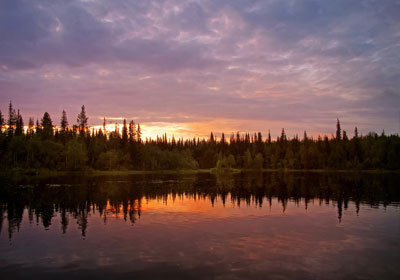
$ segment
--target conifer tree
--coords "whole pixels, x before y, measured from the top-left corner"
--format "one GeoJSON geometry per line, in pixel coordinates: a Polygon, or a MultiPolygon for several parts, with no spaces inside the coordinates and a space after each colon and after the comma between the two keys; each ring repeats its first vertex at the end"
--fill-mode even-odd
{"type": "Polygon", "coordinates": [[[53,124],[50,116],[48,112],[45,112],[42,119],[41,118],[42,134],[44,138],[50,138],[52,135],[53,137],[53,124]]]}
{"type": "Polygon", "coordinates": [[[287,141],[286,132],[285,134],[285,130],[286,129],[282,128],[281,137],[280,136],[280,141],[285,142],[287,141]]]}
{"type": "Polygon", "coordinates": [[[339,141],[341,140],[341,130],[339,118],[338,120],[337,118],[337,122],[336,129],[337,127],[336,132],[336,140],[339,141]]]}
{"type": "Polygon", "coordinates": [[[226,142],[225,138],[225,134],[223,133],[222,133],[220,142],[221,144],[225,144],[226,142]]]}
{"type": "Polygon", "coordinates": [[[307,133],[308,132],[304,131],[303,142],[307,142],[308,138],[307,133]]]}
{"type": "Polygon", "coordinates": [[[67,130],[69,124],[67,118],[66,112],[64,109],[62,112],[61,123],[60,121],[61,131],[64,132],[67,130]]]}
{"type": "Polygon", "coordinates": [[[137,138],[137,142],[141,143],[141,136],[142,134],[140,125],[138,122],[137,129],[137,134],[136,132],[137,136],[136,134],[137,138]]]}
{"type": "Polygon", "coordinates": [[[175,148],[176,144],[176,140],[175,139],[173,134],[171,142],[172,149],[175,148]]]}
{"type": "Polygon", "coordinates": [[[29,135],[33,135],[34,133],[34,121],[33,117],[29,117],[28,126],[27,134],[29,135]]]}
{"type": "Polygon", "coordinates": [[[15,131],[15,135],[19,136],[23,134],[24,126],[22,117],[19,110],[17,112],[16,118],[15,131]]]}
{"type": "Polygon", "coordinates": [[[271,144],[271,138],[270,129],[268,132],[268,144],[271,144]]]}
{"type": "Polygon", "coordinates": [[[262,136],[261,132],[258,132],[257,137],[258,135],[257,140],[260,144],[261,142],[262,144],[262,136]]]}
{"type": "Polygon", "coordinates": [[[80,135],[84,135],[84,132],[87,130],[88,126],[88,117],[86,115],[85,106],[83,105],[82,104],[81,111],[78,115],[77,120],[77,124],[79,129],[80,135]]]}
{"type": "Polygon", "coordinates": [[[7,124],[8,128],[8,136],[12,136],[14,134],[14,130],[16,123],[16,116],[15,109],[14,109],[11,101],[10,100],[9,107],[9,111],[7,124]]]}
{"type": "Polygon", "coordinates": [[[354,157],[356,161],[360,161],[362,156],[361,155],[361,150],[360,139],[358,133],[358,129],[356,126],[355,129],[354,136],[352,140],[354,147],[354,157]]]}
{"type": "Polygon", "coordinates": [[[39,121],[37,118],[36,123],[36,134],[41,134],[42,129],[39,123],[39,121]]]}
{"type": "Polygon", "coordinates": [[[125,144],[128,142],[128,131],[127,126],[126,119],[123,120],[122,136],[122,143],[125,144]]]}
{"type": "Polygon", "coordinates": [[[129,141],[131,142],[135,141],[136,133],[136,128],[135,124],[133,120],[131,120],[129,124],[129,133],[128,131],[129,137],[129,141]]]}
{"type": "Polygon", "coordinates": [[[114,126],[115,126],[114,132],[116,136],[120,137],[119,128],[119,126],[117,122],[116,121],[114,126]]]}

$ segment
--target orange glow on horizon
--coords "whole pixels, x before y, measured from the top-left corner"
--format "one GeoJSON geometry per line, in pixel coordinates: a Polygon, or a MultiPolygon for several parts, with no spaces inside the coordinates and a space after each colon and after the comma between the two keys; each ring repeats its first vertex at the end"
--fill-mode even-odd
{"type": "MultiPolygon", "coordinates": [[[[141,131],[141,137],[142,141],[153,139],[154,140],[166,134],[169,141],[171,141],[173,136],[176,140],[181,139],[186,140],[196,138],[208,140],[212,131],[216,140],[220,140],[222,132],[228,142],[233,133],[236,138],[236,133],[239,132],[241,136],[248,132],[252,137],[255,133],[262,132],[264,142],[268,136],[268,124],[270,127],[271,138],[274,142],[278,136],[280,136],[282,128],[285,128],[288,139],[293,139],[297,133],[298,138],[302,140],[303,136],[304,130],[293,133],[293,129],[286,129],[286,127],[292,126],[290,123],[240,120],[235,122],[237,129],[232,124],[232,120],[228,119],[216,119],[211,121],[175,123],[171,122],[154,122],[140,123],[141,131]],[[246,131],[239,128],[244,127],[248,124],[252,125],[249,127],[254,129],[246,131]],[[267,127],[267,129],[261,130],[256,130],[255,127],[267,127]]],[[[117,131],[121,134],[123,129],[123,123],[107,123],[105,127],[107,134],[117,131]]],[[[331,133],[317,132],[311,133],[307,131],[308,138],[316,140],[319,136],[324,137],[332,138],[334,132],[333,129],[331,133]]],[[[93,125],[88,128],[89,132],[103,130],[103,125],[93,125]]],[[[26,124],[24,127],[24,133],[27,133],[29,128],[26,124]]],[[[54,126],[54,130],[60,131],[60,126],[54,126]]],[[[9,128],[5,124],[2,130],[5,131],[9,128]]],[[[348,137],[352,137],[352,133],[348,133],[348,137]]],[[[118,118],[118,120],[123,120],[123,118],[118,118]]],[[[126,127],[129,127],[128,122],[126,127]]],[[[135,123],[136,127],[137,129],[137,123],[135,123]]],[[[35,130],[36,126],[32,128],[35,130]]]]}

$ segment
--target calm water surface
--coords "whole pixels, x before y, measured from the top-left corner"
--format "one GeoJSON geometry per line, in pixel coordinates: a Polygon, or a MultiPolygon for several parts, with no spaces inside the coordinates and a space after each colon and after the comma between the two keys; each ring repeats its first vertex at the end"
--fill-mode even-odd
{"type": "Polygon", "coordinates": [[[400,174],[388,174],[250,173],[221,176],[207,174],[189,175],[151,175],[86,177],[70,176],[43,179],[33,178],[0,178],[0,279],[131,279],[400,279],[400,174]]]}

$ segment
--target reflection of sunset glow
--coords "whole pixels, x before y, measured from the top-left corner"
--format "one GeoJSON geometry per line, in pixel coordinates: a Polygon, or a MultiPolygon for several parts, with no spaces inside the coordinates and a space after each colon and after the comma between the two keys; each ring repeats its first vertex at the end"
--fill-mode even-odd
{"type": "MultiPolygon", "coordinates": [[[[210,196],[188,195],[179,195],[169,194],[166,196],[155,198],[143,198],[138,200],[128,201],[125,206],[121,204],[114,205],[108,200],[106,206],[102,211],[101,217],[104,219],[112,218],[117,219],[124,219],[128,214],[136,219],[143,213],[145,219],[147,213],[171,214],[174,213],[188,213],[205,217],[211,216],[215,218],[225,218],[233,215],[237,217],[244,217],[250,215],[261,216],[268,215],[279,216],[283,214],[291,216],[296,215],[300,212],[306,211],[304,202],[298,203],[290,203],[284,206],[279,200],[275,198],[270,202],[264,199],[263,203],[264,207],[260,207],[256,206],[254,201],[248,204],[243,200],[238,207],[238,201],[232,199],[231,195],[227,194],[224,205],[222,196],[216,196],[212,204],[210,196]],[[258,211],[254,210],[258,207],[258,211]]],[[[310,200],[307,206],[315,211],[330,212],[330,209],[321,208],[321,203],[310,200]]],[[[99,211],[98,207],[94,204],[93,208],[99,211]]]]}
{"type": "MultiPolygon", "coordinates": [[[[212,203],[209,196],[204,197],[200,196],[184,195],[178,195],[168,194],[168,196],[157,199],[144,199],[141,204],[140,210],[144,213],[148,212],[167,213],[196,213],[200,215],[210,216],[223,218],[233,215],[237,216],[256,215],[282,215],[283,211],[287,215],[293,215],[301,211],[305,211],[305,202],[293,203],[283,206],[279,200],[275,198],[270,202],[264,199],[263,203],[264,207],[257,207],[254,202],[254,201],[248,204],[242,199],[239,207],[237,200],[233,200],[230,194],[226,195],[225,204],[223,204],[223,199],[219,196],[215,198],[214,203],[212,203]],[[259,212],[255,212],[255,208],[259,208],[259,212]]],[[[321,211],[325,210],[320,207],[320,203],[311,199],[308,203],[308,207],[312,207],[321,211]]]]}
{"type": "MultiPolygon", "coordinates": [[[[122,219],[126,218],[125,214],[126,215],[129,211],[129,216],[132,216],[133,219],[136,220],[138,215],[140,215],[141,208],[140,201],[138,200],[129,201],[125,206],[123,204],[113,205],[111,203],[109,199],[104,209],[102,209],[102,213],[101,216],[105,219],[109,218],[122,219]]],[[[99,208],[95,205],[94,204],[93,208],[99,210],[99,208]]]]}

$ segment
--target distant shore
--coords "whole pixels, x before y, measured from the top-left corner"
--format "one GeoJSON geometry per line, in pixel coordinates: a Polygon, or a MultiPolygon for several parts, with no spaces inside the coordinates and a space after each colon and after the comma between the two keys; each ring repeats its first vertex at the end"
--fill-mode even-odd
{"type": "Polygon", "coordinates": [[[259,173],[265,173],[269,172],[273,173],[277,172],[290,173],[400,173],[400,170],[395,170],[373,169],[369,170],[355,169],[347,169],[349,170],[337,169],[233,169],[235,168],[227,169],[219,169],[214,168],[212,169],[190,169],[168,170],[84,170],[72,171],[48,170],[44,169],[36,170],[26,170],[16,169],[0,171],[0,176],[15,175],[49,177],[73,175],[91,176],[114,175],[135,175],[158,174],[198,174],[202,173],[219,174],[231,174],[244,172],[259,173]]]}

